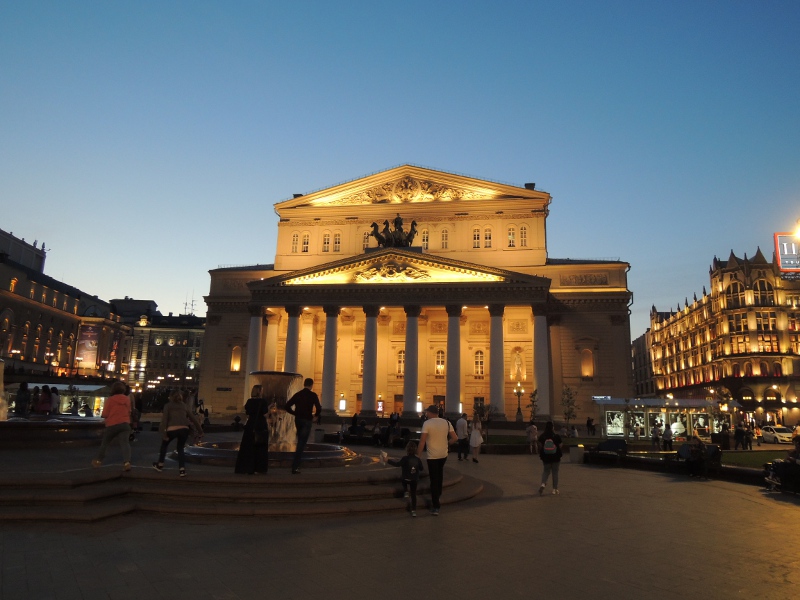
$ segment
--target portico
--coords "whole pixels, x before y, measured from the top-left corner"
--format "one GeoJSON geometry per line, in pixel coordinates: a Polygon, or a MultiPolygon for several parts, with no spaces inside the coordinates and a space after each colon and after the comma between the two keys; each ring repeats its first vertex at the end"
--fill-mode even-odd
{"type": "MultiPolygon", "coordinates": [[[[343,411],[368,416],[401,410],[404,416],[418,415],[417,398],[424,404],[439,402],[448,415],[471,412],[476,398],[487,398],[497,419],[506,418],[505,388],[514,384],[513,377],[506,377],[503,319],[507,306],[532,317],[535,311],[545,315],[549,283],[548,279],[432,257],[404,249],[384,249],[319,268],[251,283],[251,337],[259,348],[266,339],[263,356],[279,357],[279,347],[286,348],[281,361],[270,364],[254,356],[255,370],[290,370],[299,363],[296,354],[301,344],[300,321],[304,316],[312,325],[307,342],[312,348],[321,348],[310,370],[322,373],[321,401],[326,414],[342,412],[336,401],[344,396],[349,403],[343,411]],[[324,305],[309,302],[316,298],[324,298],[324,305]],[[348,365],[349,369],[336,371],[339,364],[348,365]],[[380,356],[383,368],[377,368],[380,356]]],[[[549,384],[549,349],[545,330],[537,351],[535,335],[528,340],[538,358],[531,363],[536,380],[549,384]]]]}

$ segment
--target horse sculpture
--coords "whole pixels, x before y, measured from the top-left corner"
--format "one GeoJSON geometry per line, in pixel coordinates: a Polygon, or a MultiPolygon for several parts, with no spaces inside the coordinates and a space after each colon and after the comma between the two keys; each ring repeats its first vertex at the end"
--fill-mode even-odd
{"type": "Polygon", "coordinates": [[[378,224],[374,221],[371,225],[372,229],[371,236],[375,238],[379,246],[384,246],[385,242],[384,236],[380,233],[378,224]]]}

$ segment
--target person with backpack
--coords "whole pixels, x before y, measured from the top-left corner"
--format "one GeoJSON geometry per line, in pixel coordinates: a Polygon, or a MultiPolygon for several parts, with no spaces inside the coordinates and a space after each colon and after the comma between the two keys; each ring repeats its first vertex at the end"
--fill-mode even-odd
{"type": "Polygon", "coordinates": [[[548,479],[552,472],[552,494],[555,495],[559,494],[558,485],[558,478],[560,462],[562,455],[562,440],[560,436],[555,433],[552,421],[548,421],[545,426],[545,430],[538,438],[539,455],[543,463],[543,471],[539,493],[540,497],[544,493],[548,479]]]}

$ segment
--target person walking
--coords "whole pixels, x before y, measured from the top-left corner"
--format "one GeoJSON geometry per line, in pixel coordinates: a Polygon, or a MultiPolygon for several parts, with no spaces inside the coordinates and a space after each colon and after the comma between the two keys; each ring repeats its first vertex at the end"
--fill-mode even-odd
{"type": "Polygon", "coordinates": [[[660,445],[661,431],[659,426],[656,422],[652,427],[651,436],[651,449],[655,450],[659,450],[661,446],[660,445]]]}
{"type": "Polygon", "coordinates": [[[432,506],[431,511],[432,516],[438,516],[440,511],[440,500],[443,484],[443,472],[449,449],[449,443],[455,443],[458,438],[450,422],[440,417],[438,406],[430,405],[426,410],[427,418],[422,427],[420,439],[416,455],[420,457],[424,448],[427,453],[427,463],[429,476],[432,506]]]}
{"type": "Polygon", "coordinates": [[[462,453],[463,455],[463,460],[467,460],[469,451],[469,430],[467,418],[467,413],[463,413],[457,421],[455,429],[458,439],[457,443],[458,461],[462,461],[462,453]]]}
{"type": "Polygon", "coordinates": [[[200,423],[190,408],[184,401],[183,392],[175,391],[169,396],[169,401],[164,407],[159,428],[162,438],[158,461],[153,463],[153,468],[159,472],[163,471],[166,452],[169,444],[173,439],[177,440],[177,448],[179,464],[179,474],[181,478],[186,476],[184,448],[189,435],[189,422],[191,421],[196,428],[202,430],[200,423]]]}
{"type": "Polygon", "coordinates": [[[235,473],[258,474],[266,474],[268,470],[268,455],[269,431],[266,416],[269,409],[266,399],[262,397],[262,385],[254,385],[251,392],[251,396],[246,403],[244,409],[247,415],[247,420],[245,424],[235,465],[235,473]]]}
{"type": "Polygon", "coordinates": [[[286,411],[295,417],[297,436],[296,448],[292,465],[292,474],[299,474],[302,456],[311,431],[314,418],[319,419],[321,407],[317,394],[312,391],[313,379],[307,377],[304,381],[304,388],[292,396],[286,405],[286,411]]]}
{"type": "Polygon", "coordinates": [[[115,381],[111,387],[111,395],[104,403],[101,415],[105,426],[100,448],[96,457],[92,462],[92,467],[100,467],[105,457],[108,446],[114,441],[118,441],[121,449],[124,471],[131,471],[131,451],[129,439],[130,433],[131,406],[129,397],[125,395],[126,384],[120,381],[115,381]]]}
{"type": "Polygon", "coordinates": [[[548,421],[545,426],[545,431],[540,435],[538,440],[539,454],[543,464],[543,470],[541,482],[539,489],[539,496],[543,495],[546,488],[547,481],[552,473],[552,494],[555,495],[559,494],[559,474],[560,460],[562,456],[562,440],[560,436],[555,433],[552,421],[548,421]]]}
{"type": "Polygon", "coordinates": [[[416,455],[418,446],[415,441],[410,441],[406,446],[406,455],[399,460],[388,459],[388,464],[402,469],[402,482],[404,493],[404,498],[410,498],[410,509],[412,517],[416,517],[416,494],[420,471],[421,473],[424,469],[421,459],[416,455]]]}
{"type": "Polygon", "coordinates": [[[480,453],[480,448],[483,442],[483,439],[480,420],[476,417],[473,422],[473,425],[469,440],[470,447],[472,454],[472,460],[475,464],[479,462],[477,457],[480,453]]]}

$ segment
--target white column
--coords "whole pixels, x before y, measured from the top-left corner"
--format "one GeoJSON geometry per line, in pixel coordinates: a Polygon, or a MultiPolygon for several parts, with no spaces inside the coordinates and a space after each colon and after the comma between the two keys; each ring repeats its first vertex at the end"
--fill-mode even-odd
{"type": "Polygon", "coordinates": [[[316,350],[316,331],[315,324],[316,316],[314,312],[310,311],[303,311],[300,316],[300,333],[298,347],[298,355],[297,372],[303,375],[304,378],[310,378],[314,379],[316,370],[315,366],[316,350]]]}
{"type": "Polygon", "coordinates": [[[261,308],[253,309],[253,311],[250,322],[247,351],[245,384],[243,392],[244,401],[250,398],[250,393],[253,383],[250,373],[261,370],[261,350],[263,342],[263,320],[261,308]]]}
{"type": "Polygon", "coordinates": [[[370,306],[363,309],[366,315],[364,347],[364,366],[362,382],[362,407],[360,415],[367,417],[373,417],[377,415],[377,383],[376,379],[377,365],[377,319],[379,312],[379,306],[370,306]]]}
{"type": "Polygon", "coordinates": [[[538,397],[537,416],[548,417],[553,413],[550,386],[550,356],[547,318],[545,308],[537,306],[533,308],[534,317],[533,322],[534,379],[533,383],[534,389],[538,390],[538,397]]]}
{"type": "Polygon", "coordinates": [[[335,405],[336,393],[336,382],[338,339],[338,323],[340,311],[339,306],[323,306],[326,318],[322,378],[321,399],[323,414],[333,416],[337,414],[335,405]]]}
{"type": "Polygon", "coordinates": [[[403,417],[411,418],[417,416],[416,406],[418,390],[418,376],[419,368],[418,351],[419,327],[418,323],[421,310],[421,306],[405,306],[406,315],[405,356],[405,366],[403,390],[403,417]]]}
{"type": "Polygon", "coordinates": [[[297,306],[287,306],[286,311],[288,315],[288,321],[284,365],[284,372],[288,372],[292,373],[297,372],[299,336],[299,319],[301,312],[301,307],[297,306]]]}
{"type": "Polygon", "coordinates": [[[279,315],[269,315],[267,318],[267,328],[264,347],[264,355],[261,361],[264,369],[272,371],[276,370],[277,360],[278,338],[280,319],[279,315]]]}
{"type": "Polygon", "coordinates": [[[506,420],[504,395],[505,387],[504,344],[503,317],[504,311],[504,305],[490,305],[489,309],[490,317],[490,347],[489,366],[490,388],[490,405],[494,407],[495,417],[499,420],[506,420]]]}
{"type": "Polygon", "coordinates": [[[447,416],[452,417],[457,416],[461,395],[461,362],[460,351],[461,347],[460,334],[460,320],[462,308],[460,305],[447,305],[446,309],[448,318],[446,369],[446,387],[445,412],[447,416]]]}

